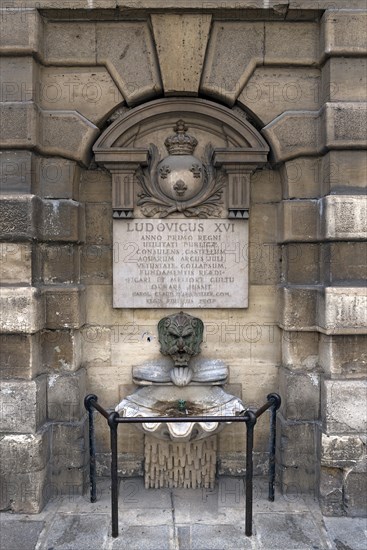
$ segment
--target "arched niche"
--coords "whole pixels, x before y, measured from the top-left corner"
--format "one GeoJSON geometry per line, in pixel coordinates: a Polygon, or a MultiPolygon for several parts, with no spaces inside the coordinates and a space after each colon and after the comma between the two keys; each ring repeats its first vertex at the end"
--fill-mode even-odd
{"type": "Polygon", "coordinates": [[[233,110],[209,101],[195,98],[172,98],[153,101],[125,113],[106,129],[94,146],[95,160],[112,173],[113,232],[115,259],[113,267],[114,307],[149,308],[183,308],[187,307],[230,308],[248,307],[248,222],[250,203],[250,174],[266,163],[269,148],[264,139],[239,110],[233,110]],[[166,248],[161,259],[151,244],[150,259],[145,270],[143,261],[148,239],[156,239],[166,248]],[[175,246],[173,239],[175,232],[181,240],[182,247],[175,254],[188,249],[187,255],[179,256],[169,253],[175,246]],[[162,264],[169,266],[163,271],[157,266],[163,258],[171,258],[162,264]],[[191,245],[193,252],[200,249],[201,255],[189,255],[191,245]],[[191,231],[192,243],[185,239],[191,231]],[[192,257],[201,261],[185,260],[192,257]]]}

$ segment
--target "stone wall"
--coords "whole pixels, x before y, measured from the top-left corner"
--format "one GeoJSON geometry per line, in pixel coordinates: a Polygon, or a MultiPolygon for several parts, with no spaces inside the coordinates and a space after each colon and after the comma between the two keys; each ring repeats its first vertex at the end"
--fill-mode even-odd
{"type": "MultiPolygon", "coordinates": [[[[250,221],[250,304],[247,310],[189,310],[204,320],[206,331],[203,356],[221,358],[230,366],[230,391],[241,395],[247,404],[261,404],[269,391],[279,390],[284,402],[279,418],[279,474],[285,492],[319,491],[325,514],[361,515],[365,510],[361,480],[365,479],[366,290],[362,285],[366,275],[366,152],[366,62],[364,1],[335,2],[291,0],[218,2],[94,0],[27,1],[13,0],[1,12],[1,210],[1,440],[2,509],[37,513],[52,494],[83,491],[86,464],[85,417],[82,402],[87,390],[97,394],[102,404],[112,406],[132,388],[131,366],[159,356],[155,324],[168,310],[122,310],[111,308],[113,254],[110,175],[94,165],[91,146],[114,117],[149,100],[165,96],[200,96],[226,105],[260,129],[272,149],[268,167],[252,175],[250,221]]],[[[230,426],[219,437],[220,473],[242,472],[244,439],[230,426]]],[[[127,475],[141,472],[142,440],[131,428],[123,428],[126,437],[120,443],[121,471],[127,475]]],[[[260,424],[255,446],[257,473],[264,472],[267,426],[260,424]]],[[[108,431],[98,422],[99,468],[104,473],[108,448],[108,431]]]]}

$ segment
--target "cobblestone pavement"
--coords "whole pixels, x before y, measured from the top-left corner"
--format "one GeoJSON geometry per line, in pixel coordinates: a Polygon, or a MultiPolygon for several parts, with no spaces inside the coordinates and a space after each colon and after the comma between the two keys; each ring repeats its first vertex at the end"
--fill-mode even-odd
{"type": "Polygon", "coordinates": [[[252,537],[245,537],[244,518],[244,484],[242,478],[220,478],[215,490],[164,489],[156,490],[145,490],[142,478],[121,479],[119,491],[119,538],[111,538],[110,511],[110,483],[108,479],[101,479],[98,484],[98,499],[95,504],[90,503],[87,496],[62,497],[54,498],[39,515],[22,515],[5,512],[0,515],[0,550],[191,550],[240,550],[244,549],[263,550],[296,550],[300,549],[365,550],[367,546],[367,518],[326,518],[322,516],[317,503],[310,496],[276,494],[275,503],[268,502],[266,498],[266,481],[256,480],[254,486],[254,533],[252,537]]]}

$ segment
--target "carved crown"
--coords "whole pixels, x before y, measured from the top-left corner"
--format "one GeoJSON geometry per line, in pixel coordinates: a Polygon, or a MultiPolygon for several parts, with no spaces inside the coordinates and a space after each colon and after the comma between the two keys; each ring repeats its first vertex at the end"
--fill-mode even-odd
{"type": "Polygon", "coordinates": [[[186,132],[188,128],[183,120],[178,120],[174,129],[175,133],[167,138],[164,143],[170,155],[192,155],[198,143],[195,137],[189,135],[186,132]]]}

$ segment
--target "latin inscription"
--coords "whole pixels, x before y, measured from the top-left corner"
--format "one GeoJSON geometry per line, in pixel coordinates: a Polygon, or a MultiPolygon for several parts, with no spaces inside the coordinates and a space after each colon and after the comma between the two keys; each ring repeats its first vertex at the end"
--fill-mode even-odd
{"type": "Polygon", "coordinates": [[[241,308],[248,306],[247,292],[248,284],[248,222],[244,220],[223,220],[203,219],[196,221],[182,219],[154,220],[118,220],[114,221],[114,249],[113,253],[114,293],[114,307],[137,308],[241,308]]]}

